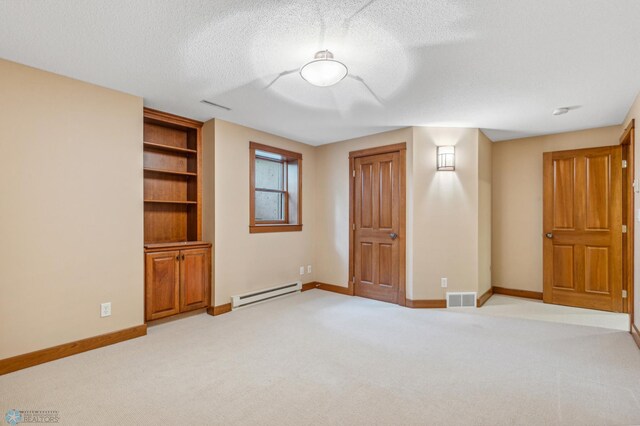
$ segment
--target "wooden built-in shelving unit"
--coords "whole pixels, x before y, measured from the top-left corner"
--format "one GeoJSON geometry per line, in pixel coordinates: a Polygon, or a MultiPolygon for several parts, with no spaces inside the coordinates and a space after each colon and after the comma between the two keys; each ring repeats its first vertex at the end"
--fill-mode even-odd
{"type": "Polygon", "coordinates": [[[145,244],[154,243],[197,241],[201,239],[201,135],[202,122],[192,120],[145,108],[144,115],[144,152],[145,244]]]}
{"type": "Polygon", "coordinates": [[[184,312],[205,308],[211,305],[211,243],[201,241],[202,181],[201,134],[202,123],[162,112],[144,108],[144,224],[145,278],[145,320],[150,321],[184,312]]]}

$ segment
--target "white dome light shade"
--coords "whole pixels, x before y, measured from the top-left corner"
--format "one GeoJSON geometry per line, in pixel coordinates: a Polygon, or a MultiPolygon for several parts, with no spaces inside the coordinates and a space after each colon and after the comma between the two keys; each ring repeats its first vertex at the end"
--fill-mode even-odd
{"type": "Polygon", "coordinates": [[[336,84],[346,77],[348,73],[347,67],[342,63],[333,59],[333,54],[327,50],[320,51],[315,54],[315,59],[302,66],[300,70],[300,74],[302,78],[314,86],[325,87],[331,86],[336,84]]]}

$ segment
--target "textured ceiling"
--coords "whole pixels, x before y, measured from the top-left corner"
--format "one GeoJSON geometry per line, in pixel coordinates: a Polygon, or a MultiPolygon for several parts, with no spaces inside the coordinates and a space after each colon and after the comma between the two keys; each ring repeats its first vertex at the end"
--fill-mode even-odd
{"type": "Polygon", "coordinates": [[[144,97],[147,106],[202,120],[217,117],[315,145],[412,125],[480,127],[494,140],[619,124],[640,89],[640,0],[345,0],[339,1],[205,0],[0,0],[0,57],[144,97]],[[349,67],[351,77],[330,88],[315,88],[301,79],[296,70],[321,49],[328,49],[349,67]],[[550,111],[559,106],[580,107],[563,116],[552,116],[550,111]],[[200,103],[201,98],[230,107],[230,112],[200,103]],[[280,73],[291,72],[275,80],[280,73]]]}

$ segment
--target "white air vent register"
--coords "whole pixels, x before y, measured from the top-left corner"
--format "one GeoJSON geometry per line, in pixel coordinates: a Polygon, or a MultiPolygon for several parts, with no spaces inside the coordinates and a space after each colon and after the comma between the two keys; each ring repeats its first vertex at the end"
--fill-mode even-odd
{"type": "Polygon", "coordinates": [[[456,307],[476,307],[477,292],[447,292],[446,295],[447,304],[447,308],[456,307]]]}

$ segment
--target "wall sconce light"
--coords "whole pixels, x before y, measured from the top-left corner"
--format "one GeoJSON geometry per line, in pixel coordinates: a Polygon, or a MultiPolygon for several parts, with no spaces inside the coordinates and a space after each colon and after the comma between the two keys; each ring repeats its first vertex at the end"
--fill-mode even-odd
{"type": "Polygon", "coordinates": [[[455,146],[437,146],[437,171],[455,171],[455,146]]]}

